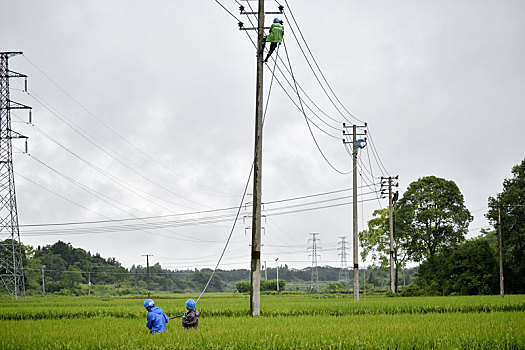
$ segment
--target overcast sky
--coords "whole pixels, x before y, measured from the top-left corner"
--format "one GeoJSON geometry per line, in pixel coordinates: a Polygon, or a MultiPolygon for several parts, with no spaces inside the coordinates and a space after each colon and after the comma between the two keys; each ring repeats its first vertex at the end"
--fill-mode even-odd
{"type": "MultiPolygon", "coordinates": [[[[24,55],[9,59],[11,69],[28,75],[29,94],[22,93],[23,80],[11,79],[11,99],[33,106],[33,126],[27,124],[26,111],[12,111],[13,129],[29,137],[29,155],[22,153],[24,142],[14,141],[14,163],[21,241],[34,246],[52,244],[59,239],[106,257],[114,257],[125,265],[146,264],[141,254],[153,254],[151,261],[173,269],[214,266],[232,227],[235,210],[145,219],[140,218],[234,207],[240,203],[252,162],[255,112],[255,51],[245,31],[238,31],[237,21],[214,1],[129,1],[1,0],[0,21],[0,51],[24,51],[24,55]],[[49,223],[69,223],[115,219],[138,219],[87,225],[22,226],[49,223]]],[[[341,141],[343,121],[357,122],[330,95],[338,110],[326,96],[306,62],[290,29],[292,12],[327,81],[344,106],[357,118],[367,122],[383,169],[369,144],[361,153],[360,192],[366,201],[359,205],[360,230],[376,208],[387,205],[387,200],[374,200],[372,177],[398,174],[401,194],[411,182],[430,174],[454,181],[463,193],[466,205],[474,217],[469,236],[476,236],[486,223],[487,198],[501,191],[503,181],[525,156],[525,34],[525,2],[506,0],[422,1],[290,1],[285,20],[285,43],[296,80],[324,114],[306,100],[322,121],[306,109],[307,116],[322,129],[310,125],[323,154],[338,171],[349,172],[352,161],[341,141]]],[[[267,202],[347,189],[351,186],[351,175],[338,174],[325,161],[316,146],[303,116],[274,80],[264,129],[263,194],[265,212],[262,259],[274,267],[276,258],[292,267],[308,267],[308,233],[317,232],[323,248],[319,264],[339,266],[338,243],[340,235],[351,241],[351,205],[306,211],[300,210],[349,202],[350,191],[277,203],[267,202]]],[[[221,268],[249,268],[250,206],[243,208],[221,268]]],[[[235,0],[220,1],[249,28],[249,19],[240,15],[235,0]]],[[[279,72],[276,76],[297,104],[297,97],[279,72]]],[[[271,70],[265,67],[265,99],[269,91],[271,70]]],[[[279,67],[285,71],[286,53],[281,45],[279,67]]],[[[275,10],[278,4],[267,0],[267,10],[275,10]]],[[[266,21],[268,26],[275,15],[268,15],[266,21]]]]}

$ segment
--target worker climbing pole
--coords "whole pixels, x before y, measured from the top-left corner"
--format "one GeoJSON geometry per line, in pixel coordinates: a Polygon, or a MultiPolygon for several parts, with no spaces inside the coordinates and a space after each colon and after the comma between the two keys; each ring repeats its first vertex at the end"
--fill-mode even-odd
{"type": "Polygon", "coordinates": [[[264,61],[266,63],[278,45],[280,45],[282,42],[284,31],[283,21],[278,18],[275,18],[271,26],[269,31],[269,35],[265,38],[265,42],[269,42],[271,43],[269,51],[264,61]]]}

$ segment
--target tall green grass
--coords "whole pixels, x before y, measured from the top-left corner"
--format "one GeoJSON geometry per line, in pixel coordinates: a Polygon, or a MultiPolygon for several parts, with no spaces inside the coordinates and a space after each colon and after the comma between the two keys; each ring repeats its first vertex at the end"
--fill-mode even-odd
{"type": "MultiPolygon", "coordinates": [[[[262,296],[261,307],[263,316],[335,316],[358,315],[400,314],[449,313],[458,312],[463,313],[509,311],[525,311],[525,296],[510,295],[503,299],[496,296],[419,297],[405,298],[389,298],[382,296],[363,298],[357,304],[351,296],[340,296],[332,298],[325,298],[307,295],[262,296]]],[[[127,318],[143,318],[145,313],[142,306],[143,299],[125,299],[62,297],[33,297],[25,301],[13,302],[9,299],[0,299],[0,320],[50,319],[106,317],[127,318]]],[[[218,316],[237,317],[249,315],[249,297],[244,295],[211,294],[202,299],[198,307],[202,317],[214,317],[218,316]]],[[[181,296],[173,298],[156,300],[157,304],[168,314],[176,315],[185,310],[184,303],[188,296],[181,296]]]]}
{"type": "MultiPolygon", "coordinates": [[[[380,297],[366,298],[355,304],[352,298],[319,298],[303,295],[277,296],[263,296],[261,305],[264,315],[257,318],[247,317],[249,301],[245,295],[206,295],[197,306],[203,312],[198,330],[182,330],[180,319],[170,321],[167,334],[150,336],[145,326],[146,312],[141,304],[143,300],[57,297],[31,298],[23,302],[12,302],[6,299],[0,300],[0,349],[234,349],[423,349],[427,348],[474,349],[525,349],[525,296],[507,296],[502,301],[498,296],[466,297],[394,298],[380,297]]],[[[157,304],[172,315],[182,312],[187,295],[172,299],[156,299],[157,304]]]]}

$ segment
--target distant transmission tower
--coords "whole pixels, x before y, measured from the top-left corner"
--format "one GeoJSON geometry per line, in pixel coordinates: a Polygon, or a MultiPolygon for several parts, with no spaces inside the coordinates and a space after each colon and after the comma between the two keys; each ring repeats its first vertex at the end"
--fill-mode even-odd
{"type": "Polygon", "coordinates": [[[321,255],[317,253],[322,249],[319,245],[320,241],[317,237],[318,233],[309,233],[313,237],[309,239],[309,243],[311,242],[312,246],[307,249],[311,251],[310,257],[312,257],[312,267],[311,282],[310,291],[316,290],[319,291],[319,285],[317,265],[317,259],[321,255]]]}
{"type": "Polygon", "coordinates": [[[348,249],[346,245],[348,242],[346,242],[346,237],[342,236],[338,238],[342,239],[341,240],[338,244],[339,244],[338,251],[340,251],[341,252],[337,255],[341,257],[341,265],[339,275],[339,281],[343,281],[348,284],[349,278],[349,273],[347,265],[347,249],[348,249]]]}
{"type": "Polygon", "coordinates": [[[21,54],[23,52],[0,52],[0,168],[0,280],[12,297],[17,300],[19,296],[25,297],[25,287],[22,260],[22,252],[19,231],[12,157],[12,139],[26,139],[26,152],[27,150],[27,137],[16,132],[11,129],[11,122],[10,109],[30,109],[30,107],[10,100],[9,83],[9,78],[25,78],[27,92],[27,76],[8,69],[8,61],[10,57],[21,54]]]}

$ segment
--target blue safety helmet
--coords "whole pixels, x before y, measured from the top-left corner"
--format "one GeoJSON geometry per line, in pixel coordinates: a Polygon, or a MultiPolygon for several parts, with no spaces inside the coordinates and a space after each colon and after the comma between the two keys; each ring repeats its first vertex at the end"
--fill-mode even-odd
{"type": "Polygon", "coordinates": [[[154,306],[155,304],[153,300],[151,299],[146,299],[144,302],[144,308],[146,308],[150,306],[154,306]]]}
{"type": "Polygon", "coordinates": [[[274,18],[273,23],[279,23],[280,22],[279,18],[274,18]]]}
{"type": "Polygon", "coordinates": [[[188,299],[185,304],[187,308],[191,310],[196,308],[196,304],[195,300],[191,299],[188,299]]]}

